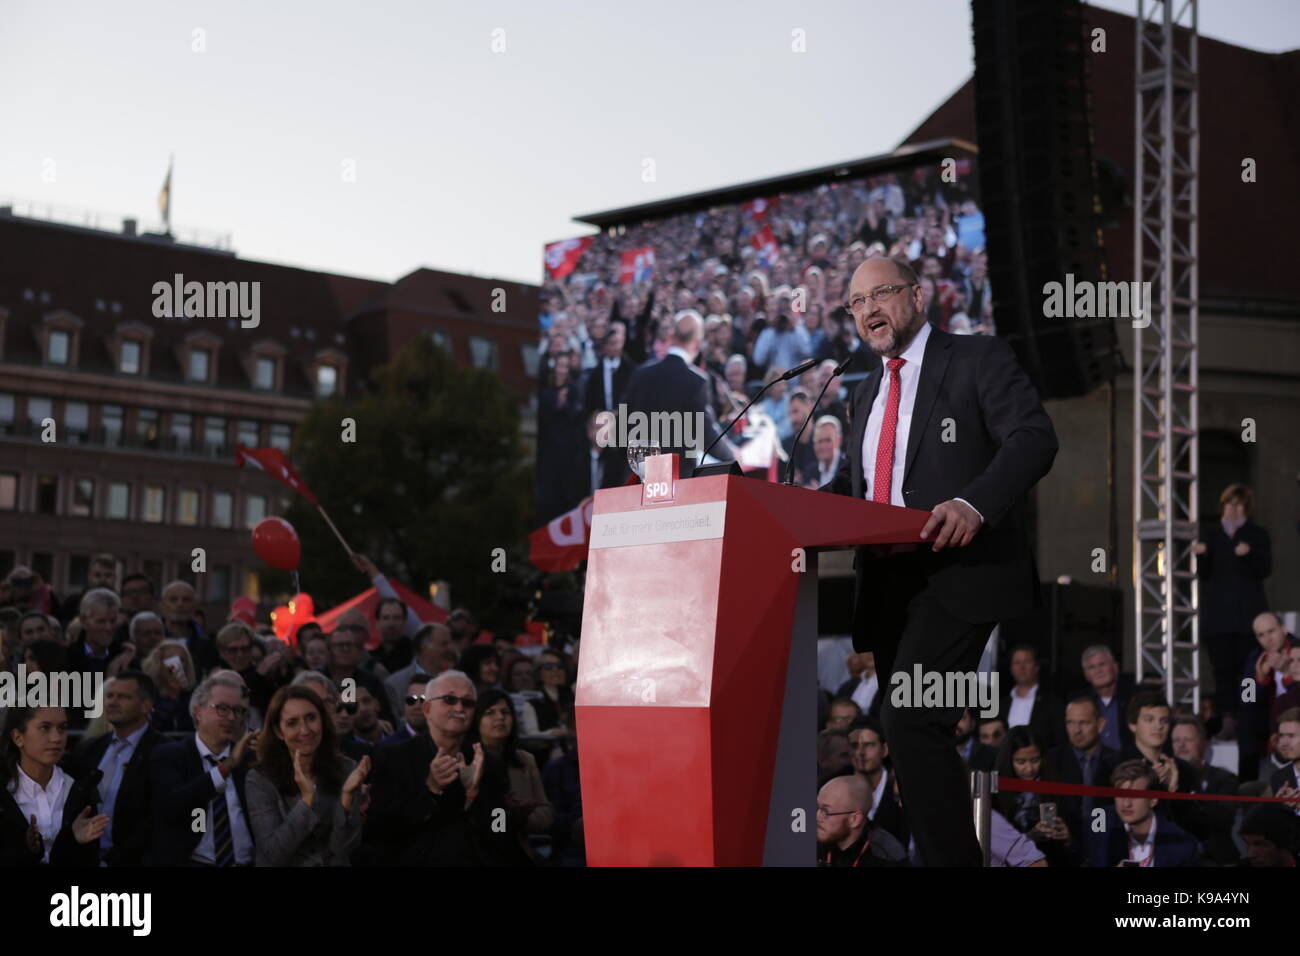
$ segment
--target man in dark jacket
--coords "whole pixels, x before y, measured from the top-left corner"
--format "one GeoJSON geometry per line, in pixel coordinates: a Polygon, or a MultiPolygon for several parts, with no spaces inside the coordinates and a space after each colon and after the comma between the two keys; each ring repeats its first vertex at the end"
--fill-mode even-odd
{"type": "MultiPolygon", "coordinates": [[[[1161,802],[1157,799],[1134,797],[1116,798],[1115,807],[1107,810],[1105,828],[1098,831],[1089,830],[1088,863],[1095,867],[1113,867],[1123,862],[1141,867],[1198,866],[1201,859],[1197,840],[1169,819],[1155,815],[1154,808],[1161,802]]],[[[1140,759],[1119,764],[1112,775],[1110,785],[1119,789],[1148,790],[1163,789],[1151,765],[1140,759]]]]}

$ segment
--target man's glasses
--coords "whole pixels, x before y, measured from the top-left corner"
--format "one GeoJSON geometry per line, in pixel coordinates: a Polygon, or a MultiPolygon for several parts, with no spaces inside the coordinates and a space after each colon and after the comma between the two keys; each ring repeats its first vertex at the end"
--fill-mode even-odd
{"type": "Polygon", "coordinates": [[[473,708],[476,703],[476,699],[471,697],[460,697],[451,694],[447,694],[432,698],[441,702],[450,707],[459,703],[466,708],[473,708]]]}
{"type": "Polygon", "coordinates": [[[337,713],[342,713],[355,714],[359,711],[359,706],[356,702],[346,703],[341,702],[336,705],[335,709],[337,713]]]}
{"type": "Polygon", "coordinates": [[[220,717],[228,719],[232,717],[243,719],[248,713],[248,708],[240,706],[233,706],[225,704],[209,704],[216,711],[220,717]]]}
{"type": "Polygon", "coordinates": [[[845,815],[860,812],[856,810],[842,811],[833,811],[826,807],[818,805],[816,809],[816,817],[831,817],[839,815],[845,815]]]}
{"type": "Polygon", "coordinates": [[[426,697],[423,695],[409,695],[404,698],[406,706],[414,706],[425,701],[426,697]]]}
{"type": "Polygon", "coordinates": [[[912,287],[915,283],[881,286],[871,292],[854,296],[845,305],[849,312],[855,315],[862,313],[865,309],[868,299],[877,302],[882,302],[890,298],[900,290],[912,287]]]}

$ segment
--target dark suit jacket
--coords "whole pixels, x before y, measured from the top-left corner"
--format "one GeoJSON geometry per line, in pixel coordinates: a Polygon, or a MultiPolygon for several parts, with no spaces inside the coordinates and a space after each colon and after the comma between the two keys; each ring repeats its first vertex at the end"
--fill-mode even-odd
{"type": "MultiPolygon", "coordinates": [[[[62,825],[50,853],[50,866],[98,866],[98,839],[82,845],[77,843],[73,831],[73,822],[86,807],[90,807],[93,815],[99,799],[98,789],[99,775],[92,774],[75,779],[63,808],[62,825]]],[[[15,798],[5,785],[0,787],[0,866],[37,866],[41,858],[30,853],[26,843],[26,834],[29,824],[15,798]]]]}
{"type": "Polygon", "coordinates": [[[889,770],[890,778],[887,782],[879,805],[872,819],[875,825],[889,832],[906,846],[909,838],[909,832],[907,827],[903,808],[895,797],[893,791],[892,770],[889,770]]]}
{"type": "MultiPolygon", "coordinates": [[[[450,866],[487,865],[517,862],[523,851],[513,836],[492,833],[493,810],[506,807],[509,784],[505,765],[493,754],[486,754],[479,794],[468,810],[465,806],[467,793],[458,779],[436,796],[426,786],[430,763],[436,755],[436,748],[427,732],[403,742],[384,746],[375,751],[372,775],[372,804],[367,816],[366,839],[377,847],[384,862],[407,866],[450,866]]],[[[467,765],[473,760],[473,748],[467,744],[463,751],[467,765]]]]}
{"type": "Polygon", "coordinates": [[[1217,519],[1205,532],[1203,539],[1208,551],[1197,559],[1198,575],[1201,582],[1201,629],[1207,637],[1226,634],[1251,634],[1253,618],[1268,608],[1263,582],[1271,573],[1272,567],[1270,538],[1266,530],[1248,519],[1230,539],[1217,519]],[[1246,542],[1251,550],[1244,556],[1236,555],[1234,549],[1239,542],[1246,542]]]}
{"type": "MultiPolygon", "coordinates": [[[[1117,707],[1118,716],[1118,729],[1120,744],[1120,749],[1128,749],[1134,747],[1134,736],[1128,725],[1127,712],[1129,702],[1136,690],[1135,679],[1130,674],[1121,673],[1117,679],[1114,701],[1117,707]]],[[[1096,702],[1100,714],[1102,704],[1100,698],[1090,685],[1081,689],[1074,695],[1088,693],[1096,702]]]]}
{"type": "MultiPolygon", "coordinates": [[[[1065,705],[1057,696],[1046,689],[1040,681],[1036,694],[1028,725],[1032,731],[1044,745],[1049,750],[1064,744],[1066,740],[1064,721],[1065,705]]],[[[1009,718],[1012,698],[1009,694],[1002,699],[1000,715],[1005,723],[1009,718]]]]}
{"type": "MultiPolygon", "coordinates": [[[[1073,784],[1084,784],[1082,768],[1073,748],[1068,742],[1049,751],[1046,758],[1043,776],[1054,781],[1073,784]]],[[[1056,800],[1077,844],[1081,841],[1082,835],[1091,829],[1091,819],[1084,819],[1082,796],[1061,796],[1046,798],[1056,800]]],[[[1093,785],[1109,787],[1111,775],[1118,762],[1118,752],[1103,745],[1099,748],[1097,764],[1093,776],[1093,785]]],[[[1108,807],[1114,804],[1112,798],[1093,798],[1091,807],[1108,807]]]]}
{"type": "MultiPolygon", "coordinates": [[[[906,447],[902,495],[907,507],[927,510],[959,496],[967,501],[984,517],[984,524],[967,547],[934,553],[923,545],[920,550],[886,559],[873,558],[866,548],[858,549],[854,645],[857,650],[873,649],[886,634],[893,640],[902,629],[899,587],[918,580],[928,584],[951,615],[970,622],[991,622],[1020,616],[1039,604],[1038,582],[1025,515],[1024,497],[1051,468],[1058,446],[1053,427],[1033,387],[1005,340],[984,336],[954,336],[932,328],[925,350],[906,447]],[[957,441],[941,440],[948,418],[955,424],[957,441]],[[880,608],[896,608],[899,619],[881,622],[880,608]]],[[[862,445],[869,415],[883,376],[883,363],[877,364],[855,390],[850,403],[852,430],[839,474],[824,489],[862,499],[864,492],[862,445]]]]}
{"type": "MultiPolygon", "coordinates": [[[[887,692],[888,688],[878,681],[878,687],[865,716],[879,718],[882,704],[887,692]]],[[[859,676],[858,678],[851,678],[839,686],[834,696],[839,697],[850,698],[863,681],[863,677],[859,676]]],[[[825,722],[823,719],[818,726],[824,726],[825,722]]]]}
{"type": "Polygon", "coordinates": [[[613,404],[606,404],[604,392],[604,355],[598,357],[597,365],[587,372],[584,388],[584,410],[587,417],[596,411],[608,409],[615,410],[622,399],[634,372],[634,365],[624,355],[612,376],[613,404]]]}
{"type": "MultiPolygon", "coordinates": [[[[1212,832],[1203,841],[1203,851],[1208,858],[1221,865],[1228,866],[1236,864],[1240,858],[1231,836],[1238,808],[1234,802],[1208,803],[1204,805],[1203,814],[1212,827],[1212,832]]],[[[1224,795],[1237,795],[1239,791],[1239,781],[1236,775],[1215,766],[1207,764],[1200,770],[1205,793],[1224,795]]]]}
{"type": "MultiPolygon", "coordinates": [[[[1159,867],[1200,866],[1200,850],[1196,839],[1176,824],[1165,818],[1160,818],[1156,824],[1153,866],[1159,867]]],[[[1095,867],[1115,867],[1119,862],[1128,858],[1128,838],[1123,824],[1113,808],[1107,808],[1105,832],[1093,832],[1089,828],[1088,865],[1095,867]]]]}
{"type": "MultiPolygon", "coordinates": [[[[688,365],[678,354],[668,354],[661,361],[638,368],[628,384],[625,400],[629,413],[669,412],[684,415],[703,414],[704,436],[692,436],[702,443],[698,450],[702,453],[722,432],[714,411],[712,385],[706,373],[692,365],[688,365]]],[[[678,436],[660,434],[661,452],[683,455],[682,476],[688,476],[697,458],[685,459],[685,445],[672,445],[672,439],[678,436]]],[[[711,452],[711,456],[721,460],[736,459],[736,450],[725,437],[711,452]]]]}
{"type": "MultiPolygon", "coordinates": [[[[1155,812],[1164,819],[1170,820],[1199,840],[1208,840],[1213,838],[1220,828],[1220,822],[1214,805],[1205,801],[1167,800],[1158,804],[1155,812]]],[[[1181,758],[1173,757],[1172,750],[1167,741],[1164,753],[1174,758],[1178,771],[1178,783],[1177,792],[1188,793],[1200,793],[1201,772],[1181,758]]],[[[1139,759],[1146,759],[1135,746],[1121,751],[1118,757],[1118,763],[1139,759]]]]}
{"type": "Polygon", "coordinates": [[[1284,786],[1296,787],[1295,771],[1293,765],[1290,764],[1275,771],[1270,778],[1270,786],[1271,792],[1275,795],[1280,788],[1284,786]]]}
{"type": "MultiPolygon", "coordinates": [[[[150,763],[154,818],[150,862],[157,866],[186,866],[204,834],[192,829],[194,810],[207,807],[216,794],[216,789],[198,751],[194,737],[184,740],[165,743],[153,749],[150,763]]],[[[232,774],[246,822],[250,819],[245,791],[245,780],[249,764],[248,760],[232,774]]]]}
{"type": "Polygon", "coordinates": [[[996,748],[984,744],[974,737],[968,758],[965,759],[971,770],[992,772],[996,770],[996,765],[998,752],[996,748]]]}
{"type": "MultiPolygon", "coordinates": [[[[146,729],[123,773],[110,821],[112,848],[104,861],[110,866],[138,866],[144,864],[151,837],[153,820],[151,810],[150,763],[153,748],[168,742],[164,735],[151,729],[146,729]]],[[[105,753],[114,734],[110,732],[99,736],[83,740],[75,750],[72,759],[76,777],[80,779],[94,772],[105,753]]]]}

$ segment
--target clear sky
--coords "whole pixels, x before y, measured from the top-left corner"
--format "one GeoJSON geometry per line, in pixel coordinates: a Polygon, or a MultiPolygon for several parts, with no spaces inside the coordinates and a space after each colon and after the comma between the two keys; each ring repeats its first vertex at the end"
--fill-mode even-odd
{"type": "MultiPolygon", "coordinates": [[[[174,152],[173,219],[175,226],[230,234],[240,256],[388,280],[425,266],[538,283],[543,243],[589,231],[574,216],[888,152],[972,73],[970,6],[965,0],[717,0],[504,2],[188,0],[2,0],[0,9],[0,198],[138,217],[143,228],[157,228],[157,195],[174,152]],[[655,182],[642,181],[646,158],[654,160],[655,182]],[[793,52],[795,30],[803,30],[805,52],[793,52]]],[[[1201,34],[1272,53],[1300,47],[1300,4],[1294,0],[1201,0],[1201,34]]],[[[1104,0],[1098,5],[1132,13],[1137,0],[1104,0]]]]}

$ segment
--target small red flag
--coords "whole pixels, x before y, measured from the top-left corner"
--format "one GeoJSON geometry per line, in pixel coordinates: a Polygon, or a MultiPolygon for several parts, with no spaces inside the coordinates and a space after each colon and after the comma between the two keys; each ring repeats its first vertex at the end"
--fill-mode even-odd
{"type": "Polygon", "coordinates": [[[314,505],[319,507],[318,500],[280,450],[272,448],[256,448],[252,449],[236,444],[236,461],[241,466],[250,465],[270,475],[301,495],[314,505]]]}

